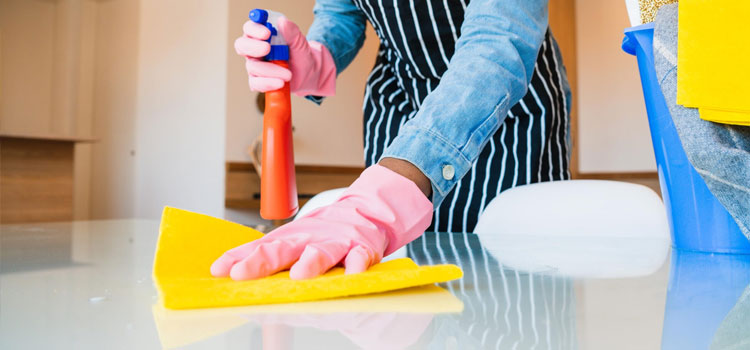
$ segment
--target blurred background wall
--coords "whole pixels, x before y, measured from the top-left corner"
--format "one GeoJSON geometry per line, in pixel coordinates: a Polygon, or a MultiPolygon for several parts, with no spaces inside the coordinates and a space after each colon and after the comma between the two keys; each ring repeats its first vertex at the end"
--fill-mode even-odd
{"type": "MultiPolygon", "coordinates": [[[[97,27],[97,3],[88,1],[45,1],[1,0],[0,5],[0,132],[61,136],[92,135],[94,131],[95,80],[97,27]]],[[[80,161],[75,164],[74,214],[76,218],[87,218],[91,211],[92,145],[80,144],[75,149],[75,155],[80,161]]]]}
{"type": "Polygon", "coordinates": [[[98,140],[92,145],[76,145],[75,218],[159,217],[162,206],[170,204],[219,216],[223,215],[226,101],[228,1],[52,0],[3,0],[0,4],[0,27],[2,38],[2,69],[0,131],[59,136],[91,136],[98,140]]]}
{"type": "Polygon", "coordinates": [[[576,23],[578,75],[578,92],[575,98],[578,108],[579,173],[654,172],[656,168],[636,60],[621,50],[620,46],[623,36],[623,30],[630,26],[624,1],[616,0],[576,0],[576,23]]]}
{"type": "Polygon", "coordinates": [[[137,102],[135,132],[136,153],[135,172],[135,216],[158,218],[164,205],[171,205],[216,216],[223,216],[224,192],[225,125],[226,121],[227,31],[228,4],[227,0],[215,1],[160,0],[162,1],[140,1],[137,102]]]}

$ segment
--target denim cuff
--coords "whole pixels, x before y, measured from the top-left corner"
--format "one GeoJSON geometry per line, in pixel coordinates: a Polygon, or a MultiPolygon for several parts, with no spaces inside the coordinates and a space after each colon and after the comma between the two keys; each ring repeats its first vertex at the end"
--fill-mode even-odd
{"type": "Polygon", "coordinates": [[[407,123],[380,158],[394,158],[408,161],[417,167],[424,175],[430,179],[432,186],[432,205],[437,208],[457,182],[470,170],[472,163],[459,149],[450,142],[431,130],[410,127],[407,123]]]}

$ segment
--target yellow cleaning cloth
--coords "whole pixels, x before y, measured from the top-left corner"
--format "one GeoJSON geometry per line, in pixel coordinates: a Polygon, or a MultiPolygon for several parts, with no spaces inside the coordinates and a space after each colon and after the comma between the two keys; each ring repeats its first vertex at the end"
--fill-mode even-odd
{"type": "Polygon", "coordinates": [[[229,249],[262,237],[262,233],[242,225],[179,209],[166,207],[163,213],[154,264],[154,279],[163,307],[170,309],[181,309],[300,302],[388,291],[452,280],[462,277],[462,270],[454,265],[418,266],[408,258],[398,259],[375,265],[361,274],[345,275],[343,268],[335,268],[324,275],[313,279],[296,281],[288,278],[288,270],[263,279],[246,281],[234,281],[228,278],[217,278],[210,275],[210,264],[229,249]]]}
{"type": "Polygon", "coordinates": [[[732,111],[713,109],[706,108],[700,107],[699,110],[700,117],[705,120],[726,124],[742,125],[746,126],[750,126],[750,111],[745,112],[741,111],[732,111]]]}
{"type": "Polygon", "coordinates": [[[734,124],[750,124],[750,67],[747,63],[750,56],[750,46],[748,42],[750,35],[750,28],[747,24],[747,18],[750,13],[750,1],[726,0],[680,0],[679,4],[678,43],[678,80],[677,103],[687,107],[714,110],[709,112],[699,111],[702,119],[720,122],[730,122],[734,124]]]}

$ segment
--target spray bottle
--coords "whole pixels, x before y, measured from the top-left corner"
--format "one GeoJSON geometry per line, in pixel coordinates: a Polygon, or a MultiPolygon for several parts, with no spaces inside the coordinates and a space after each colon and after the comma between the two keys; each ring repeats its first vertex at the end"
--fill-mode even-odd
{"type": "MultiPolygon", "coordinates": [[[[289,218],[297,212],[298,206],[292,135],[290,87],[288,81],[281,89],[265,92],[265,110],[263,120],[262,153],[261,166],[261,206],[260,213],[263,218],[270,220],[280,220],[289,218]]],[[[254,9],[249,14],[249,18],[254,22],[264,25],[272,32],[268,40],[271,45],[271,49],[265,60],[284,67],[288,69],[289,49],[284,38],[277,30],[275,26],[279,14],[260,9],[254,9]]]]}

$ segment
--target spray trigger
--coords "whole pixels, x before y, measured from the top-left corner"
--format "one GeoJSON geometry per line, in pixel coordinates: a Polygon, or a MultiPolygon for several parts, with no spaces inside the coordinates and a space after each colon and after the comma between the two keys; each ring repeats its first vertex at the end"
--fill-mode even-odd
{"type": "Polygon", "coordinates": [[[270,37],[267,41],[271,44],[271,49],[269,53],[264,59],[270,61],[275,60],[280,60],[289,61],[289,49],[283,37],[276,28],[278,24],[278,19],[283,16],[282,14],[275,12],[262,9],[255,9],[249,12],[249,19],[254,22],[263,25],[267,27],[271,33],[270,37]]]}

